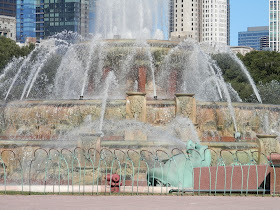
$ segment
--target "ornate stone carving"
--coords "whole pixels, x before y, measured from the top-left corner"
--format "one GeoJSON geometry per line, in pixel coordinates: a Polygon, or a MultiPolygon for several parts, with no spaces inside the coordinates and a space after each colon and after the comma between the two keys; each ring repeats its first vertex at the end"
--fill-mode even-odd
{"type": "Polygon", "coordinates": [[[127,119],[132,119],[143,122],[146,122],[146,102],[145,93],[135,92],[131,92],[133,93],[127,93],[127,103],[126,107],[127,111],[127,119]]]}
{"type": "MultiPolygon", "coordinates": [[[[126,113],[126,119],[139,121],[142,122],[146,122],[146,100],[145,93],[135,92],[129,93],[127,93],[126,113]]],[[[141,131],[139,130],[135,130],[137,131],[126,131],[125,134],[125,140],[147,140],[147,135],[141,131]]]]}
{"type": "Polygon", "coordinates": [[[266,157],[270,156],[271,153],[280,153],[280,144],[278,140],[276,138],[278,137],[275,135],[257,135],[258,139],[259,149],[259,163],[261,164],[265,164],[267,160],[266,157]]]}
{"type": "Polygon", "coordinates": [[[194,96],[194,94],[175,94],[176,98],[176,115],[179,116],[186,117],[190,119],[195,125],[196,123],[196,104],[194,96]]]}
{"type": "Polygon", "coordinates": [[[192,104],[190,104],[191,101],[187,98],[182,98],[180,101],[180,107],[181,111],[180,109],[181,114],[185,117],[191,118],[192,114],[192,104]]]}
{"type": "Polygon", "coordinates": [[[139,117],[143,110],[143,104],[144,104],[142,99],[138,97],[137,98],[135,97],[131,97],[130,102],[131,105],[130,106],[131,112],[133,116],[134,119],[138,120],[139,117]]]}

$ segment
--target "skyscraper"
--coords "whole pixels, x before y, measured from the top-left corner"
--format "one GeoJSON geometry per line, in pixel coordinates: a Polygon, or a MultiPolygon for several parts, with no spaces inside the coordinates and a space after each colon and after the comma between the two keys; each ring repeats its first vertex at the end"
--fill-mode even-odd
{"type": "Polygon", "coordinates": [[[10,16],[12,17],[16,17],[16,0],[0,0],[0,15],[10,16]]]}
{"type": "Polygon", "coordinates": [[[95,25],[91,22],[93,22],[95,10],[95,4],[96,0],[17,0],[17,41],[21,42],[25,42],[27,38],[31,38],[38,41],[49,37],[64,30],[76,32],[86,38],[93,29],[88,26],[95,25]]]}
{"type": "Polygon", "coordinates": [[[280,10],[280,0],[269,0],[269,44],[270,48],[274,51],[280,51],[280,28],[279,30],[280,24],[280,18],[279,14],[280,10]]]}
{"type": "Polygon", "coordinates": [[[81,32],[81,5],[80,0],[63,0],[59,1],[49,0],[44,0],[44,26],[45,38],[46,38],[64,30],[76,32],[80,34],[81,32]]]}
{"type": "Polygon", "coordinates": [[[23,43],[25,42],[27,38],[31,38],[36,39],[36,0],[26,0],[28,1],[21,0],[17,0],[17,11],[16,15],[17,23],[16,29],[17,33],[16,37],[17,41],[23,43]]]}
{"type": "Polygon", "coordinates": [[[259,27],[248,27],[247,31],[241,32],[238,33],[238,46],[246,46],[254,48],[256,50],[261,50],[261,38],[266,37],[269,35],[269,27],[267,26],[261,26],[259,27]]]}
{"type": "Polygon", "coordinates": [[[269,36],[264,36],[260,38],[260,50],[268,50],[269,48],[269,36]]]}
{"type": "Polygon", "coordinates": [[[97,0],[90,0],[89,3],[89,25],[88,23],[89,27],[89,33],[93,34],[95,31],[95,26],[94,28],[96,17],[96,6],[97,0]]]}
{"type": "Polygon", "coordinates": [[[174,28],[170,27],[171,37],[184,38],[190,38],[194,39],[199,42],[216,42],[220,43],[229,44],[229,0],[173,0],[173,3],[170,7],[170,26],[174,25],[174,28]]]}

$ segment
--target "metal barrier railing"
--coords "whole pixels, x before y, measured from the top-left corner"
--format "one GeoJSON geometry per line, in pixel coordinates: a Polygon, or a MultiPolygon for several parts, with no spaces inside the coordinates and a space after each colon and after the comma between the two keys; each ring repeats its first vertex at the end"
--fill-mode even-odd
{"type": "MultiPolygon", "coordinates": [[[[277,184],[280,173],[279,166],[274,164],[267,156],[256,151],[231,150],[221,150],[218,152],[210,148],[204,150],[204,154],[201,154],[193,148],[185,152],[177,148],[170,150],[170,152],[160,149],[154,151],[142,150],[138,151],[131,149],[124,150],[118,149],[111,150],[103,147],[99,152],[94,147],[87,150],[78,147],[72,150],[66,148],[60,149],[52,148],[48,150],[44,148],[38,148],[29,156],[25,153],[15,149],[5,149],[0,152],[0,191],[6,193],[10,191],[17,191],[23,193],[43,193],[90,194],[92,195],[106,193],[113,194],[112,189],[119,189],[117,193],[122,194],[128,193],[132,195],[144,194],[168,194],[173,192],[178,194],[189,193],[193,195],[197,194],[199,195],[204,194],[215,195],[219,194],[228,195],[235,193],[242,195],[254,194],[263,196],[268,193],[274,196],[279,193],[279,184],[277,184]],[[203,166],[205,159],[205,154],[210,151],[216,158],[217,162],[211,165],[203,166]],[[199,167],[193,167],[193,157],[202,165],[199,167]],[[266,160],[263,164],[257,165],[261,155],[266,160]],[[112,178],[114,174],[118,175],[117,181],[112,178]]],[[[269,156],[280,155],[272,152],[269,156]]]]}

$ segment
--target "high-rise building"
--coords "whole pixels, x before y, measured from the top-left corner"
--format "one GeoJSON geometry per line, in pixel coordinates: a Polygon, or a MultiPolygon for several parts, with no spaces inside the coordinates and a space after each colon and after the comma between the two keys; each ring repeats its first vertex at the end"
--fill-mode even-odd
{"type": "Polygon", "coordinates": [[[274,51],[280,51],[280,15],[279,17],[280,9],[280,0],[269,0],[269,44],[270,48],[274,51]]]}
{"type": "Polygon", "coordinates": [[[227,0],[227,45],[230,45],[230,0],[227,0]]]}
{"type": "Polygon", "coordinates": [[[16,17],[16,2],[18,1],[14,0],[0,0],[0,15],[10,16],[12,17],[16,17]]]}
{"type": "Polygon", "coordinates": [[[238,33],[238,46],[246,46],[254,48],[256,50],[261,50],[261,42],[260,42],[262,37],[267,37],[269,34],[269,27],[267,26],[261,26],[259,27],[248,27],[247,31],[241,32],[238,33]]]}
{"type": "Polygon", "coordinates": [[[81,4],[80,0],[63,0],[59,1],[49,0],[44,0],[44,26],[45,38],[46,38],[64,30],[76,32],[80,34],[81,32],[81,4]]]}
{"type": "Polygon", "coordinates": [[[36,31],[36,37],[37,41],[38,41],[44,38],[44,0],[36,0],[36,5],[35,3],[36,9],[36,14],[35,12],[36,18],[36,28],[35,33],[36,31]]]}
{"type": "Polygon", "coordinates": [[[4,36],[13,40],[16,41],[16,18],[14,17],[0,15],[0,36],[4,36]]]}
{"type": "Polygon", "coordinates": [[[95,28],[94,25],[95,27],[96,13],[96,6],[97,0],[90,0],[89,3],[89,25],[88,23],[89,29],[89,34],[93,34],[95,32],[95,28]]]}
{"type": "Polygon", "coordinates": [[[171,38],[190,38],[194,39],[199,42],[216,42],[220,43],[229,44],[229,17],[230,19],[229,10],[229,0],[173,0],[170,6],[170,26],[171,38]]]}
{"type": "Polygon", "coordinates": [[[25,42],[27,38],[34,38],[37,42],[48,37],[65,30],[70,31],[76,32],[86,38],[92,30],[89,26],[94,24],[92,23],[94,18],[95,10],[95,4],[96,0],[17,0],[17,40],[21,42],[25,42]]]}
{"type": "Polygon", "coordinates": [[[175,23],[174,18],[174,11],[175,13],[174,8],[175,4],[174,6],[174,0],[170,0],[169,3],[169,36],[171,36],[171,33],[174,32],[174,21],[175,23]]]}
{"type": "Polygon", "coordinates": [[[269,36],[264,36],[260,38],[260,50],[268,50],[269,48],[269,36]]]}
{"type": "Polygon", "coordinates": [[[36,40],[36,0],[17,0],[17,8],[16,17],[17,21],[16,32],[16,40],[19,42],[23,43],[28,39],[32,39],[36,40]]]}

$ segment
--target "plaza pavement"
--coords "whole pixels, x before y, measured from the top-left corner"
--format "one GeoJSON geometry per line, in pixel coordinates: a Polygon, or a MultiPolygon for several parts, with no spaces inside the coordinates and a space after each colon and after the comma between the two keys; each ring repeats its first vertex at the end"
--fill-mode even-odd
{"type": "Polygon", "coordinates": [[[128,209],[172,209],[211,209],[215,210],[224,209],[235,209],[239,210],[244,209],[263,209],[267,210],[274,209],[280,209],[280,197],[256,197],[254,196],[250,197],[208,196],[67,196],[59,195],[61,196],[53,195],[40,196],[4,195],[0,195],[0,210],[17,210],[26,209],[30,210],[37,209],[35,210],[48,209],[68,209],[72,210],[97,209],[119,209],[123,210],[128,209]]]}

